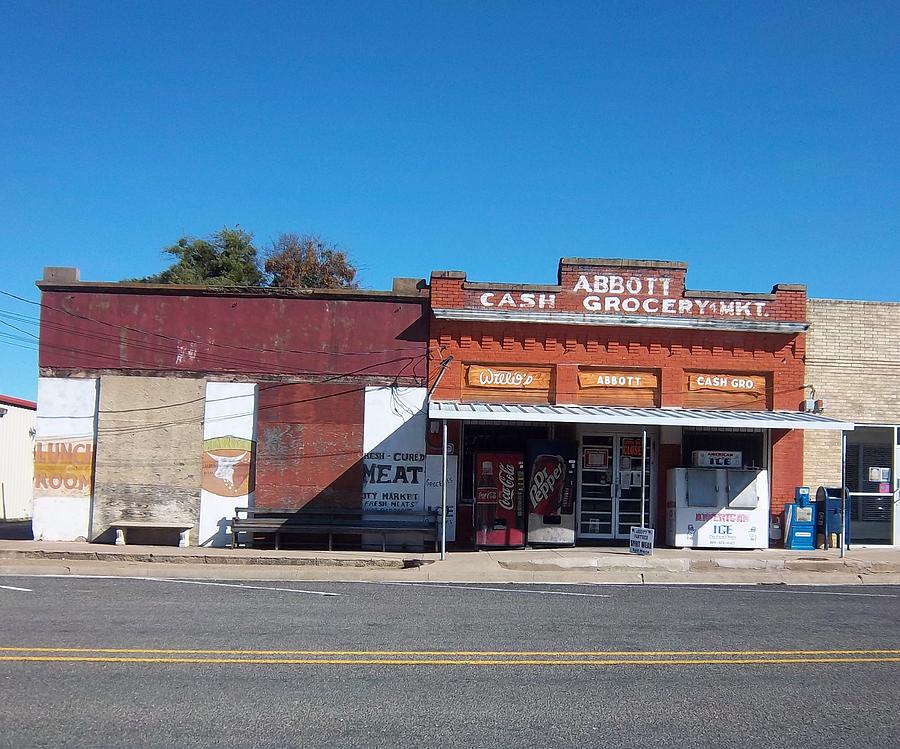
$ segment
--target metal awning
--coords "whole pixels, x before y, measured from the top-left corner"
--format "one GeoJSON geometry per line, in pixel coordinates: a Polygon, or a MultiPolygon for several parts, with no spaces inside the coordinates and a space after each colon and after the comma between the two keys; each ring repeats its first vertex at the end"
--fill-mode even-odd
{"type": "Polygon", "coordinates": [[[785,429],[854,430],[854,424],[831,419],[817,414],[788,411],[753,411],[665,408],[643,408],[579,405],[466,403],[444,401],[431,401],[429,405],[429,417],[433,419],[501,421],[557,423],[618,424],[624,425],[785,429]]]}

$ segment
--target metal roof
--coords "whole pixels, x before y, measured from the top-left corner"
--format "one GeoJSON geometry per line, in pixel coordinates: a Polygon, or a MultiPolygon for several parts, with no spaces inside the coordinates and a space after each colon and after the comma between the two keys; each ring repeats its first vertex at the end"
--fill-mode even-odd
{"type": "Polygon", "coordinates": [[[437,419],[504,421],[639,425],[658,425],[692,427],[721,427],[787,429],[852,430],[855,425],[815,414],[787,411],[749,411],[669,408],[643,408],[579,405],[466,403],[445,401],[430,401],[428,417],[437,419]]]}
{"type": "Polygon", "coordinates": [[[36,410],[37,405],[36,402],[0,394],[0,405],[6,405],[23,408],[31,410],[36,410]]]}

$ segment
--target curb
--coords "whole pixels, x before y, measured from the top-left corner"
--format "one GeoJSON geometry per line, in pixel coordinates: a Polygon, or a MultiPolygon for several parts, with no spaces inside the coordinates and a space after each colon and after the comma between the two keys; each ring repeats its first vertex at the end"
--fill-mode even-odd
{"type": "Polygon", "coordinates": [[[249,556],[232,557],[216,555],[184,555],[149,553],[138,553],[130,554],[110,552],[45,551],[35,550],[0,550],[0,560],[28,560],[73,561],[127,563],[144,563],[186,565],[212,565],[235,566],[255,565],[260,566],[302,566],[389,569],[402,569],[416,565],[410,564],[411,560],[380,558],[373,559],[363,558],[291,557],[249,556]]]}
{"type": "Polygon", "coordinates": [[[39,565],[55,562],[89,566],[136,565],[144,564],[157,569],[167,566],[182,570],[206,568],[210,572],[258,575],[265,569],[272,570],[268,574],[291,575],[290,569],[309,580],[321,569],[321,580],[331,579],[336,573],[325,570],[356,570],[358,574],[384,575],[405,570],[404,578],[414,568],[425,566],[429,572],[421,579],[436,580],[471,574],[482,583],[530,580],[581,580],[594,583],[704,582],[782,584],[791,582],[829,584],[895,584],[900,581],[900,561],[868,561],[856,559],[818,559],[802,558],[772,559],[715,557],[698,559],[609,555],[590,557],[547,559],[483,559],[478,571],[463,572],[456,566],[431,565],[434,560],[417,557],[320,557],[312,556],[296,557],[267,555],[235,556],[224,554],[179,554],[160,552],[137,552],[23,549],[0,549],[0,562],[10,562],[16,566],[33,562],[39,565]]]}
{"type": "Polygon", "coordinates": [[[751,572],[776,573],[839,573],[856,575],[900,574],[900,562],[865,562],[851,559],[837,560],[791,559],[731,559],[723,558],[691,559],[671,559],[643,557],[626,558],[620,557],[598,557],[593,559],[553,560],[497,560],[498,565],[503,569],[511,571],[540,572],[593,572],[602,574],[616,572],[678,573],[751,572]]]}

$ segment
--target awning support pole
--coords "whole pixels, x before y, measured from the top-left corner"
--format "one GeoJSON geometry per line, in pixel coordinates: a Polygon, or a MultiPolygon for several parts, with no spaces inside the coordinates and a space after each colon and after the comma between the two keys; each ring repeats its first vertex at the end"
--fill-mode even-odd
{"type": "Polygon", "coordinates": [[[446,560],[446,532],[447,510],[448,472],[448,430],[447,419],[442,419],[442,475],[441,516],[441,529],[440,560],[446,560]]]}
{"type": "Polygon", "coordinates": [[[842,511],[842,525],[840,537],[841,541],[840,548],[840,557],[844,558],[846,549],[849,548],[849,541],[847,531],[849,524],[849,500],[846,484],[846,466],[847,434],[845,430],[840,433],[842,438],[841,457],[841,489],[842,511]]]}
{"type": "Polygon", "coordinates": [[[647,431],[645,427],[642,431],[642,449],[641,472],[641,528],[645,528],[645,513],[646,491],[646,465],[647,443],[647,431]]]}

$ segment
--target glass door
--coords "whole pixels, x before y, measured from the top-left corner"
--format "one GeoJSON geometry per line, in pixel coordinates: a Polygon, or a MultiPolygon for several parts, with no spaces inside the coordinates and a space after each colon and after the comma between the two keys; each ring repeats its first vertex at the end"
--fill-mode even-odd
{"type": "Polygon", "coordinates": [[[586,435],[582,438],[581,445],[578,497],[578,537],[613,539],[614,517],[614,491],[615,439],[613,435],[586,435]]]}
{"type": "Polygon", "coordinates": [[[848,544],[893,544],[894,498],[894,460],[896,447],[893,427],[873,427],[862,425],[852,432],[847,433],[846,482],[850,494],[848,544]]]}
{"type": "MultiPolygon", "coordinates": [[[[629,538],[631,526],[641,526],[641,506],[642,484],[641,478],[642,458],[642,434],[624,434],[617,436],[617,448],[616,492],[617,496],[616,509],[616,538],[629,538]]],[[[644,524],[649,526],[651,501],[651,440],[648,434],[644,481],[644,524]]]]}
{"type": "MultiPolygon", "coordinates": [[[[642,434],[607,434],[603,435],[584,435],[581,440],[578,492],[578,537],[588,539],[629,539],[631,526],[640,526],[641,484],[641,458],[642,434]]],[[[649,525],[653,495],[651,480],[652,472],[652,441],[648,434],[645,479],[645,524],[649,525]]]]}

